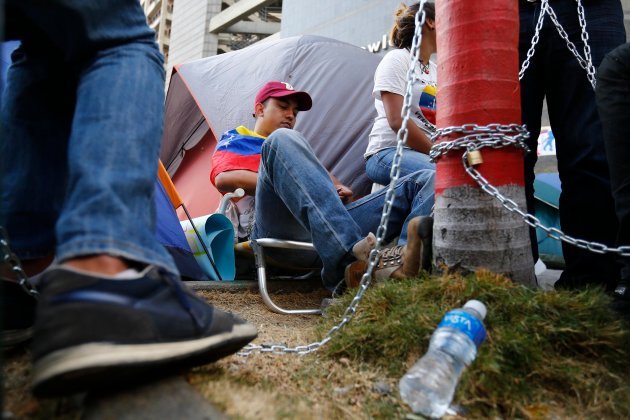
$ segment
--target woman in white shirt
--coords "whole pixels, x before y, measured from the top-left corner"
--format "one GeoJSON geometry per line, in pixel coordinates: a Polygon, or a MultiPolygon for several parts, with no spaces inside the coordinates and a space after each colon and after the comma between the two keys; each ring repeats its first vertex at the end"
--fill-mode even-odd
{"type": "MultiPolygon", "coordinates": [[[[401,112],[407,85],[407,76],[410,60],[410,51],[415,30],[415,16],[419,8],[419,2],[409,6],[401,4],[395,13],[395,23],[390,32],[390,43],[396,48],[385,55],[375,72],[373,92],[377,114],[369,138],[369,143],[365,154],[367,175],[373,181],[380,184],[389,184],[391,168],[397,142],[397,133],[402,124],[401,112]]],[[[412,95],[407,144],[403,153],[400,176],[406,175],[421,169],[436,169],[428,155],[432,145],[430,138],[435,130],[436,97],[436,78],[437,68],[435,63],[430,61],[431,55],[436,52],[435,15],[435,7],[433,3],[424,3],[425,21],[422,28],[422,36],[419,61],[414,62],[414,69],[416,80],[412,87],[412,95]]]]}

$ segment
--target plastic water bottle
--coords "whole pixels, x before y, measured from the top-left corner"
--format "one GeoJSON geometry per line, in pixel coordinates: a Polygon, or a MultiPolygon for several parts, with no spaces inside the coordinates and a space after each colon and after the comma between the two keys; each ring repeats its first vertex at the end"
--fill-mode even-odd
{"type": "Polygon", "coordinates": [[[431,337],[429,349],[400,380],[399,388],[402,399],[411,407],[414,413],[419,413],[434,418],[440,418],[445,414],[452,400],[458,382],[464,367],[468,365],[475,359],[478,346],[484,341],[486,333],[482,322],[487,312],[485,305],[481,302],[476,300],[469,300],[463,308],[450,311],[446,314],[431,337]]]}

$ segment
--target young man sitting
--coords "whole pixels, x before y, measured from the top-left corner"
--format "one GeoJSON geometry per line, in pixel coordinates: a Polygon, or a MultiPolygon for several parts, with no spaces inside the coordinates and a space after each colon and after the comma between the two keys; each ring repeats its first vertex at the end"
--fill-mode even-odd
{"type": "MultiPolygon", "coordinates": [[[[356,285],[364,271],[369,254],[377,242],[373,233],[379,227],[386,191],[381,190],[353,202],[351,191],[324,168],[303,136],[293,129],[299,111],[308,111],[313,104],[309,93],[295,90],[287,83],[273,81],[266,84],[256,95],[254,106],[255,127],[253,131],[242,126],[224,133],[217,146],[212,162],[211,182],[222,192],[230,192],[242,187],[248,195],[236,205],[239,213],[239,237],[261,238],[266,237],[308,242],[312,242],[323,265],[322,278],[325,287],[333,291],[345,277],[347,285],[356,285]]],[[[396,195],[389,219],[386,242],[400,235],[398,245],[382,252],[375,275],[377,279],[393,277],[412,277],[418,274],[423,245],[418,232],[420,217],[430,215],[434,200],[434,170],[422,170],[399,179],[396,185],[396,195]]],[[[292,255],[291,262],[309,264],[313,261],[295,261],[298,256],[292,255]]]]}

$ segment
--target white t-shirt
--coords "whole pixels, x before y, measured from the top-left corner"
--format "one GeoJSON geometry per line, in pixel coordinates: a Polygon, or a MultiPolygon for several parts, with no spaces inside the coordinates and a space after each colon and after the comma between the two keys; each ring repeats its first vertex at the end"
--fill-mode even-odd
{"type": "MultiPolygon", "coordinates": [[[[409,68],[410,52],[406,49],[395,49],[385,55],[375,71],[373,95],[375,99],[375,106],[377,113],[369,138],[369,143],[364,157],[367,158],[378,151],[387,148],[397,146],[397,134],[389,125],[381,97],[381,92],[385,91],[398,94],[404,97],[407,85],[407,72],[409,68]]],[[[414,70],[417,81],[412,85],[412,92],[410,117],[415,124],[431,137],[435,129],[437,70],[436,63],[429,61],[428,72],[423,71],[419,62],[415,61],[414,70]]]]}

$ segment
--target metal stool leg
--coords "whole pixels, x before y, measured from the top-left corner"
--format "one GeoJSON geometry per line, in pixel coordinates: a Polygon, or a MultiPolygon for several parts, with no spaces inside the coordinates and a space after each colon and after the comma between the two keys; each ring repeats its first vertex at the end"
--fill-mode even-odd
{"type": "Polygon", "coordinates": [[[256,263],[259,288],[260,293],[263,300],[270,310],[276,313],[283,314],[321,314],[321,309],[308,309],[294,310],[284,309],[276,305],[271,299],[268,293],[267,287],[266,268],[264,257],[264,247],[291,249],[314,250],[314,246],[310,243],[264,238],[250,241],[252,250],[254,254],[256,263]]]}

